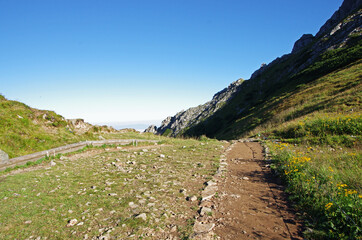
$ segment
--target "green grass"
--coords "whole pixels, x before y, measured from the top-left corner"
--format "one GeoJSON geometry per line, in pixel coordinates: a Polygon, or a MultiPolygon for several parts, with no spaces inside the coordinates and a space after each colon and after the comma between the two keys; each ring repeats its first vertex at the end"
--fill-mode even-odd
{"type": "Polygon", "coordinates": [[[188,193],[199,195],[204,182],[216,171],[216,164],[223,149],[220,142],[213,140],[172,139],[161,137],[164,142],[164,146],[156,145],[140,146],[136,149],[132,146],[124,146],[120,149],[109,147],[90,148],[77,153],[78,158],[74,154],[68,155],[64,160],[54,159],[57,164],[51,168],[45,160],[34,170],[16,174],[11,173],[0,176],[0,198],[1,206],[0,239],[25,239],[31,236],[52,239],[83,239],[86,234],[90,238],[108,234],[112,237],[120,239],[162,239],[170,234],[168,226],[174,223],[177,227],[176,234],[185,239],[189,236],[191,227],[190,222],[198,212],[192,208],[198,203],[186,201],[186,196],[180,196],[179,192],[181,188],[186,189],[188,193]],[[80,225],[67,227],[68,221],[75,218],[80,225]],[[139,213],[146,213],[147,218],[146,222],[136,217],[139,213]],[[133,209],[129,206],[130,201],[139,206],[133,209]],[[93,150],[102,151],[92,155],[93,150]]]}
{"type": "Polygon", "coordinates": [[[307,227],[313,229],[313,231],[304,233],[307,239],[356,239],[362,235],[362,220],[360,217],[362,213],[362,178],[361,174],[362,170],[362,155],[360,149],[352,148],[339,148],[335,149],[329,146],[298,144],[276,143],[268,142],[273,152],[275,167],[276,170],[284,180],[287,186],[287,191],[291,194],[291,198],[296,204],[298,210],[305,213],[305,222],[307,227]]]}
{"type": "Polygon", "coordinates": [[[359,145],[361,141],[362,129],[362,116],[359,114],[352,114],[344,115],[340,114],[335,116],[325,115],[316,116],[313,118],[306,118],[292,123],[275,130],[268,136],[270,137],[282,139],[287,142],[320,144],[325,145],[334,145],[352,147],[359,145]]]}

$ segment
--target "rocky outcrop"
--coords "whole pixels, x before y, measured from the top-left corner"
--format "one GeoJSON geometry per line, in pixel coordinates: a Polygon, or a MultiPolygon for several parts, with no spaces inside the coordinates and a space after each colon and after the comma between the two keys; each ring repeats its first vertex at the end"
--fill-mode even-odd
{"type": "Polygon", "coordinates": [[[90,124],[85,122],[84,119],[67,119],[68,124],[70,128],[74,130],[75,132],[80,133],[84,133],[91,129],[94,126],[90,124]]]}
{"type": "Polygon", "coordinates": [[[156,134],[157,132],[157,127],[155,125],[151,125],[143,132],[148,132],[156,134]]]}
{"type": "Polygon", "coordinates": [[[9,161],[9,157],[7,153],[1,150],[0,151],[0,164],[4,164],[8,162],[9,161]]]}
{"type": "Polygon", "coordinates": [[[321,37],[332,30],[334,27],[347,17],[351,15],[354,12],[362,7],[362,0],[345,0],[342,4],[341,6],[332,16],[320,29],[318,33],[317,32],[316,37],[321,37]]]}
{"type": "MultiPolygon", "coordinates": [[[[206,118],[210,116],[218,110],[227,102],[232,98],[244,81],[245,80],[240,79],[233,82],[228,87],[217,93],[213,96],[212,100],[202,105],[195,107],[189,109],[185,111],[181,111],[174,116],[170,116],[163,120],[160,127],[157,130],[157,134],[162,134],[170,136],[176,136],[181,133],[185,129],[197,124],[206,118]]],[[[151,132],[154,128],[151,126],[144,131],[147,132],[151,132]]]]}
{"type": "Polygon", "coordinates": [[[282,72],[279,73],[280,77],[295,74],[303,70],[311,64],[323,53],[328,50],[344,47],[347,42],[353,37],[362,35],[362,12],[361,8],[362,0],[345,0],[340,8],[334,14],[321,28],[319,32],[314,36],[311,34],[305,34],[295,42],[291,54],[287,54],[277,59],[266,65],[263,64],[262,67],[253,73],[250,80],[252,80],[258,77],[262,77],[262,73],[274,66],[288,60],[291,55],[298,54],[306,54],[306,60],[298,65],[291,65],[282,72]]]}
{"type": "Polygon", "coordinates": [[[315,37],[311,34],[304,34],[300,39],[295,42],[292,52],[293,53],[300,51],[302,49],[312,42],[313,42],[314,38],[315,37]]]}

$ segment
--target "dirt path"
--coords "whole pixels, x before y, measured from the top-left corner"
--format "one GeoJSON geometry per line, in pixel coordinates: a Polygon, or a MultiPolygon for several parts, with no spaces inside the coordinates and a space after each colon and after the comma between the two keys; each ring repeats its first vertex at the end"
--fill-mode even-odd
{"type": "Polygon", "coordinates": [[[212,216],[203,217],[206,221],[214,224],[213,233],[223,240],[240,239],[303,239],[301,233],[301,223],[297,220],[295,215],[288,205],[285,194],[282,187],[273,175],[264,158],[262,146],[256,142],[236,142],[228,150],[226,155],[227,171],[220,176],[216,178],[218,189],[217,195],[211,199],[212,216]]]}

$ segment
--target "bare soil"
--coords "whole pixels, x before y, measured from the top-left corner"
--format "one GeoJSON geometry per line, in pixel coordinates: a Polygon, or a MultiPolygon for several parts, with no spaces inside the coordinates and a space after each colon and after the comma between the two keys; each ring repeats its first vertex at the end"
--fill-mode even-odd
{"type": "Polygon", "coordinates": [[[262,146],[256,142],[237,142],[226,155],[227,159],[227,171],[217,184],[219,189],[218,196],[214,199],[215,209],[212,214],[213,222],[217,224],[214,229],[215,234],[224,240],[239,239],[303,239],[301,234],[302,226],[289,204],[283,186],[279,183],[277,178],[273,175],[264,158],[262,146]]]}

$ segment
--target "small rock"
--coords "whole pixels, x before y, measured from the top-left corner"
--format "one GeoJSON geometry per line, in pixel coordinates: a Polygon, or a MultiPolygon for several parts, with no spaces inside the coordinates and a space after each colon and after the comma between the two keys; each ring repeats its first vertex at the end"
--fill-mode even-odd
{"type": "Polygon", "coordinates": [[[131,207],[133,209],[138,207],[139,206],[133,203],[135,202],[129,202],[129,207],[131,207]]]}
{"type": "Polygon", "coordinates": [[[206,214],[208,214],[212,212],[211,208],[206,207],[202,207],[200,210],[200,215],[203,216],[206,214]]]}
{"type": "Polygon", "coordinates": [[[164,154],[160,154],[160,158],[165,158],[165,155],[164,154]]]}
{"type": "Polygon", "coordinates": [[[117,193],[110,193],[107,195],[112,196],[117,196],[117,193]]]}
{"type": "Polygon", "coordinates": [[[28,220],[23,223],[27,224],[31,224],[33,222],[30,220],[28,220]]]}
{"type": "Polygon", "coordinates": [[[50,166],[55,166],[57,164],[52,160],[51,159],[50,166]]]}
{"type": "Polygon", "coordinates": [[[177,226],[176,225],[174,226],[170,229],[170,232],[176,232],[177,230],[177,226]]]}
{"type": "Polygon", "coordinates": [[[180,189],[179,192],[185,195],[186,195],[187,190],[185,189],[180,189]]]}
{"type": "Polygon", "coordinates": [[[188,200],[192,202],[196,201],[197,199],[197,197],[193,195],[194,196],[189,197],[188,200]]]}
{"type": "Polygon", "coordinates": [[[76,219],[72,219],[68,221],[67,227],[71,227],[77,224],[78,220],[76,219]]]}
{"type": "Polygon", "coordinates": [[[242,179],[248,181],[250,179],[247,177],[242,177],[242,179]]]}
{"type": "Polygon", "coordinates": [[[0,163],[2,164],[3,163],[7,163],[9,161],[9,157],[7,153],[1,150],[0,151],[0,163]]]}
{"type": "Polygon", "coordinates": [[[204,184],[208,186],[213,186],[218,185],[216,183],[211,180],[207,182],[204,184]]]}
{"type": "Polygon", "coordinates": [[[194,232],[197,234],[205,233],[210,231],[214,228],[215,224],[213,223],[204,223],[196,221],[194,225],[194,232]]]}
{"type": "Polygon", "coordinates": [[[147,215],[144,213],[142,213],[138,215],[137,214],[136,218],[140,218],[144,221],[148,220],[147,219],[147,215]]]}

